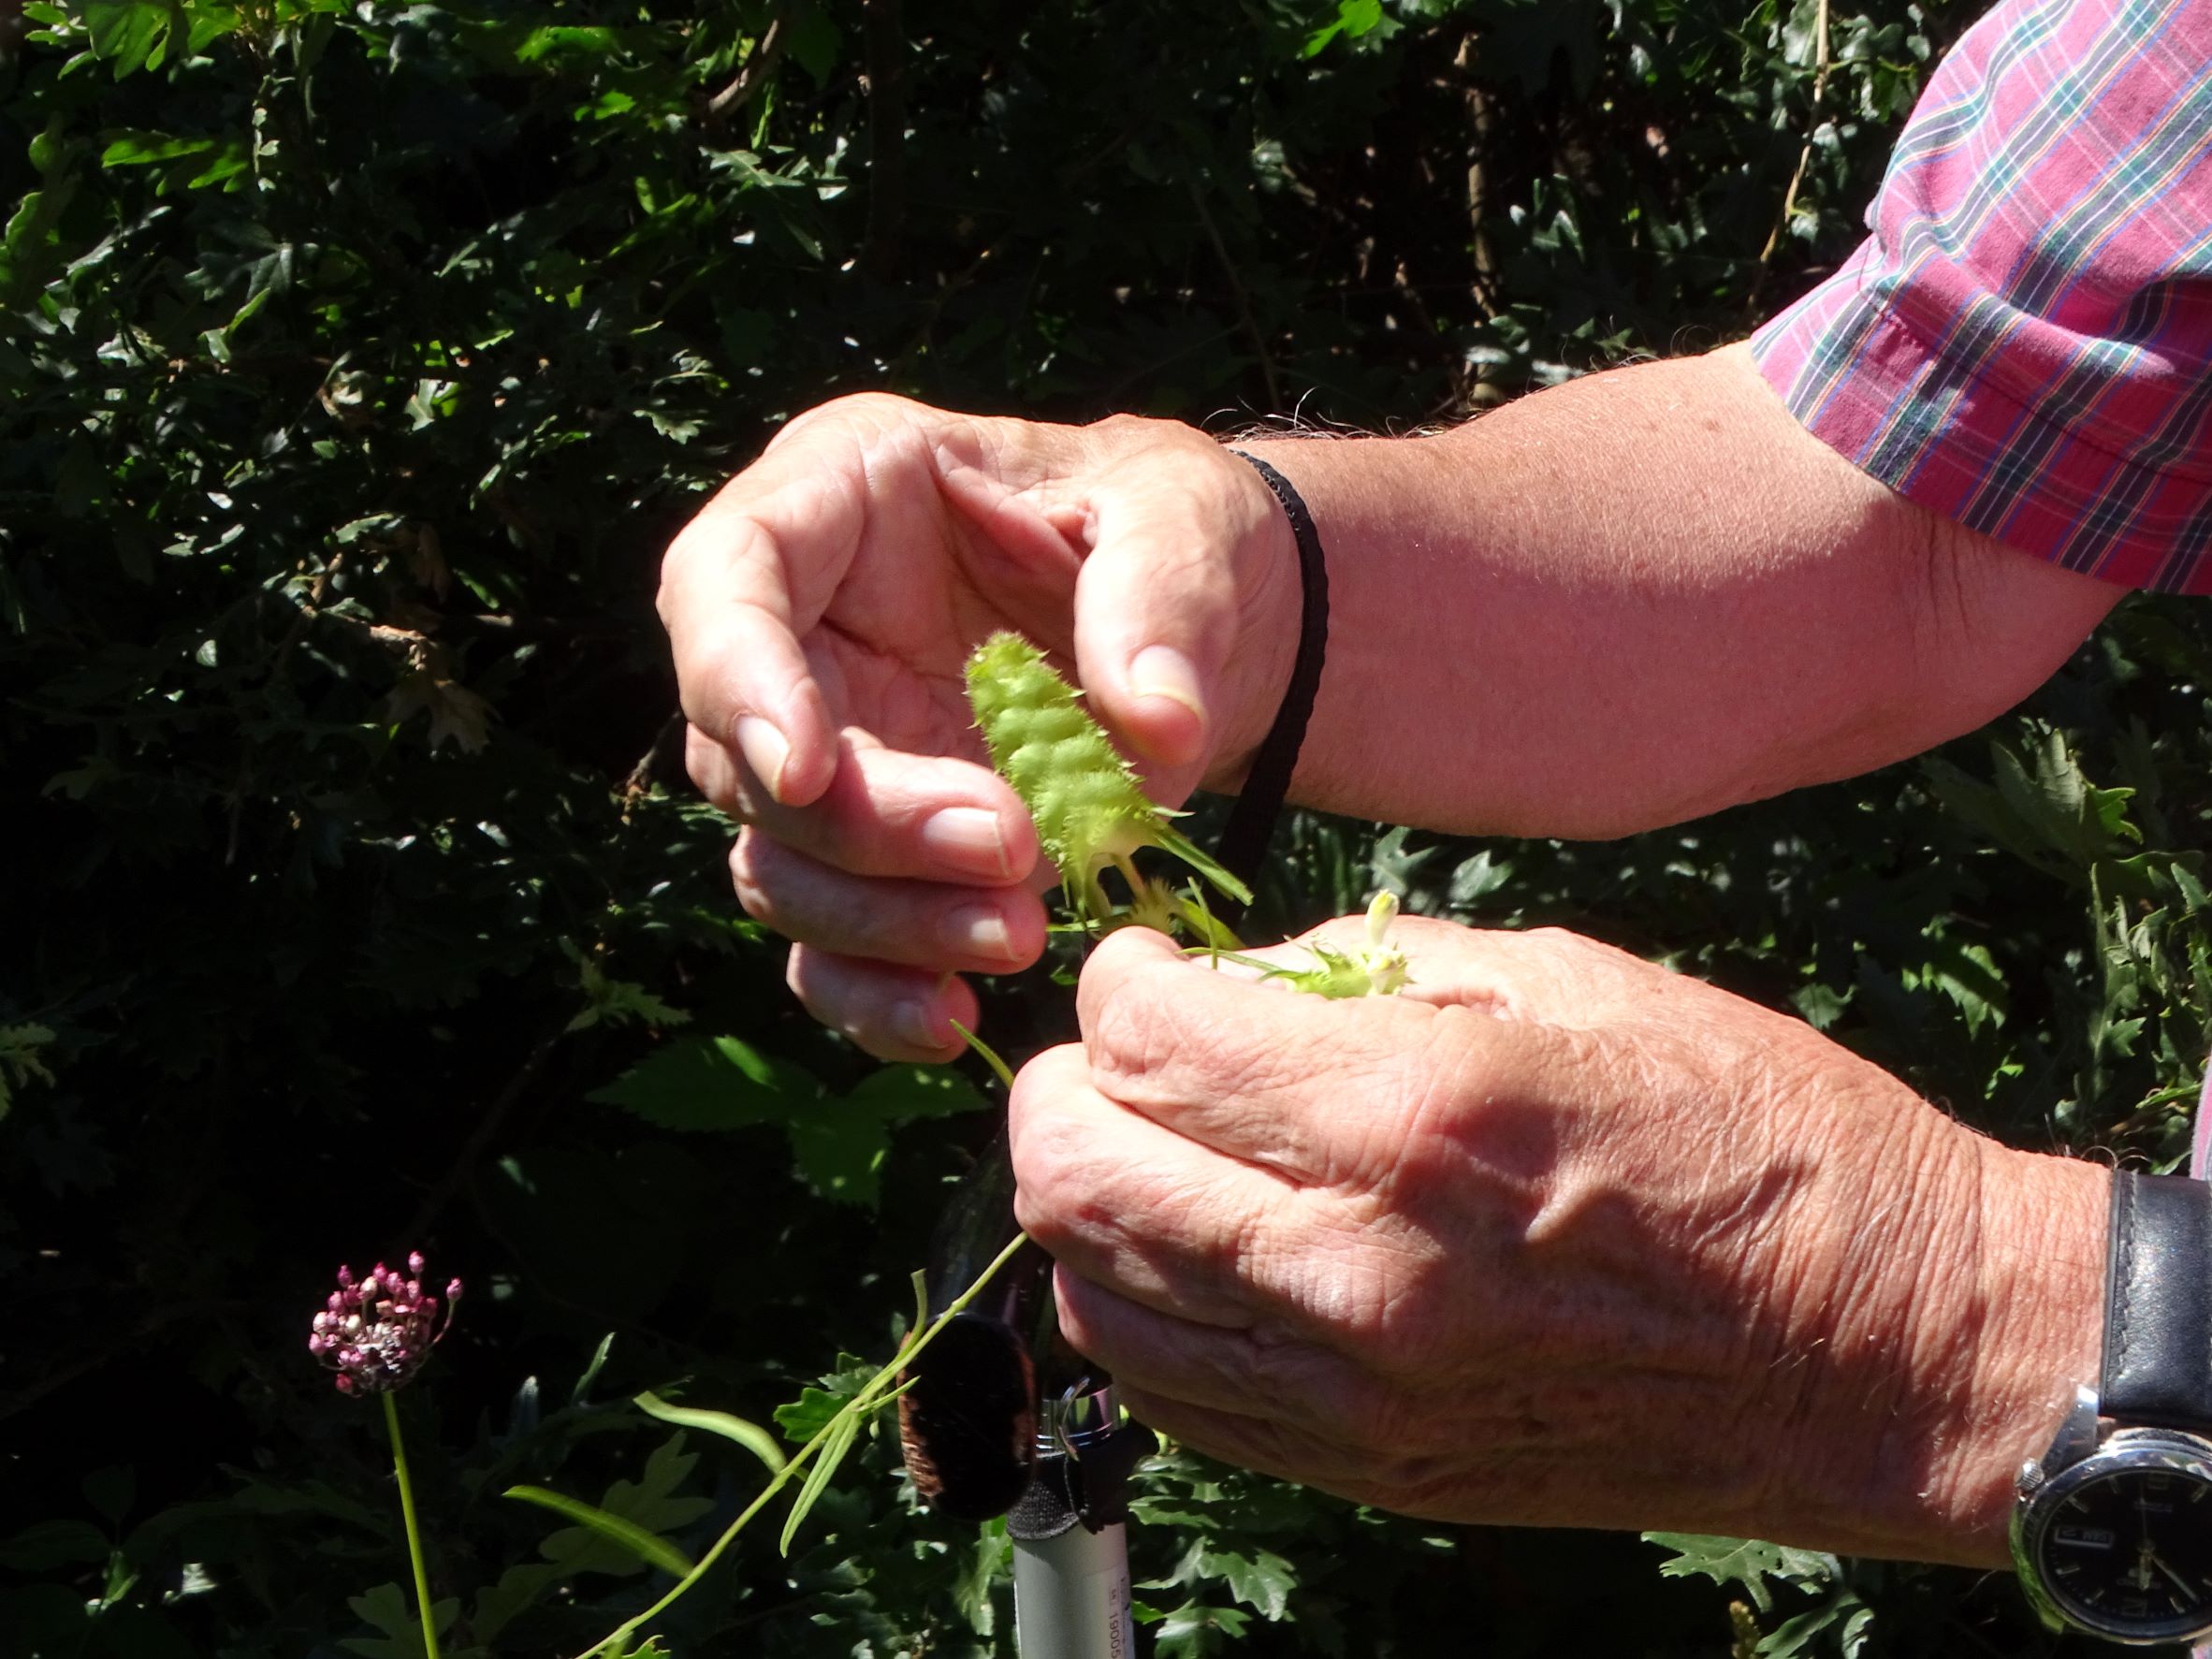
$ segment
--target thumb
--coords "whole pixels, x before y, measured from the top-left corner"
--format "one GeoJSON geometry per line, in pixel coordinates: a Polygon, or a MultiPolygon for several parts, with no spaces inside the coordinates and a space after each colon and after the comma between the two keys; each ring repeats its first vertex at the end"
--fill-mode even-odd
{"type": "Polygon", "coordinates": [[[1186,792],[1263,706],[1261,732],[1288,681],[1296,646],[1298,589],[1295,546],[1273,497],[1249,467],[1193,430],[1179,429],[1190,442],[1154,446],[1092,492],[1094,537],[1076,586],[1074,642],[1078,674],[1101,720],[1143,757],[1168,769],[1170,781],[1186,792]]]}

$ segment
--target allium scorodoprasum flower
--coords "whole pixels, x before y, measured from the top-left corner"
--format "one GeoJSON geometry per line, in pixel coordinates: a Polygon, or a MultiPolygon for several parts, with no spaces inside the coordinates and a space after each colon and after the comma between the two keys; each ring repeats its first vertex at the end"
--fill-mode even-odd
{"type": "Polygon", "coordinates": [[[449,1326],[463,1286],[458,1278],[448,1282],[443,1298],[424,1291],[421,1277],[425,1259],[418,1251],[408,1256],[405,1275],[380,1262],[357,1282],[350,1269],[342,1265],[337,1275],[338,1288],[313,1319],[308,1350],[333,1373],[337,1390],[350,1395],[379,1394],[403,1386],[418,1372],[449,1326]]]}

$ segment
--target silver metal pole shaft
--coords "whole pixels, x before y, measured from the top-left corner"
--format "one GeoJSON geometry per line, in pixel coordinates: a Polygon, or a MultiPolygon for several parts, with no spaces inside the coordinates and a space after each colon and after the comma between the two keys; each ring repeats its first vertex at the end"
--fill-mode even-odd
{"type": "Polygon", "coordinates": [[[1132,1659],[1134,1643],[1126,1525],[1116,1522],[1093,1534],[1079,1522],[1053,1539],[1014,1541],[1013,1570],[1018,1650],[1021,1659],[1132,1659]]]}
{"type": "Polygon", "coordinates": [[[1038,1465],[1030,1485],[1007,1520],[1014,1549],[1013,1572],[1019,1659],[1133,1659],[1135,1650],[1123,1492],[1130,1465],[1153,1441],[1143,1430],[1124,1424],[1112,1386],[1084,1383],[1041,1404],[1037,1433],[1038,1465]]]}

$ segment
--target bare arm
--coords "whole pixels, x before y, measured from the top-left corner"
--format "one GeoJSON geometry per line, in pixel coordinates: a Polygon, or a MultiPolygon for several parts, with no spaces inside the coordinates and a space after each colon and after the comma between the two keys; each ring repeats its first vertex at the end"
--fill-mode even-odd
{"type": "Polygon", "coordinates": [[[1328,662],[1296,791],[1309,804],[1368,817],[1464,831],[1604,838],[1880,766],[1972,728],[2021,699],[2059,666],[2118,599],[2120,589],[2045,564],[1924,511],[1863,474],[1801,429],[1737,346],[1695,358],[1615,370],[1536,395],[1438,438],[1268,444],[1264,455],[1299,487],[1315,514],[1330,555],[1333,618],[1328,662]]]}
{"type": "MultiPolygon", "coordinates": [[[[1267,443],[1267,455],[1306,496],[1328,548],[1333,601],[1327,668],[1294,791],[1306,803],[1367,817],[1462,831],[1601,837],[1657,825],[1897,760],[1980,723],[2038,685],[2111,607],[2119,591],[1964,531],[1875,484],[1799,429],[1737,347],[1703,357],[1611,371],[1538,394],[1437,438],[1267,443]]],[[[708,796],[748,822],[732,865],[745,908],[795,940],[790,981],[816,1015],[887,1058],[944,1057],[978,1010],[955,973],[1005,971],[1035,961],[1045,937],[1034,837],[1017,800],[985,767],[960,693],[960,660],[994,626],[1017,626],[1077,669],[1093,704],[1171,804],[1202,781],[1233,789],[1284,696],[1298,633],[1296,554],[1281,510],[1252,470],[1188,426],[1123,417],[1083,428],[959,415],[869,395],[804,415],[704,511],[670,550],[661,596],[692,730],[688,759],[708,796]]]]}

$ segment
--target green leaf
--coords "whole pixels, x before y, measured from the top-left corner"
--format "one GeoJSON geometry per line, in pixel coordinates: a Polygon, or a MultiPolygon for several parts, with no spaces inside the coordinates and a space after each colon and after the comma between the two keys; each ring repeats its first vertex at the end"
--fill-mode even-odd
{"type": "Polygon", "coordinates": [[[620,32],[605,26],[557,25],[533,28],[514,50],[517,62],[532,64],[570,55],[601,57],[612,54],[621,46],[620,32]]]}
{"type": "Polygon", "coordinates": [[[854,1444],[864,1413],[851,1410],[836,1419],[808,1470],[799,1493],[794,1500],[779,1538],[779,1551],[786,1556],[801,1524],[854,1444]]]}
{"type": "Polygon", "coordinates": [[[127,1466],[112,1465],[94,1471],[84,1478],[81,1488],[88,1502],[110,1525],[120,1527],[136,1503],[137,1488],[135,1469],[127,1466]]]}
{"type": "Polygon", "coordinates": [[[0,1120],[5,1120],[11,1107],[14,1089],[35,1080],[51,1084],[55,1079],[41,1058],[43,1050],[55,1041],[55,1032],[39,1024],[26,1023],[0,1026],[0,1120]]]}
{"type": "Polygon", "coordinates": [[[818,1194],[832,1201],[872,1208],[880,1199],[880,1171],[890,1151],[889,1128],[901,1123],[982,1109],[990,1103],[958,1073],[942,1067],[890,1064],[869,1074],[842,1100],[830,1099],[815,1080],[795,1065],[767,1057],[735,1037],[708,1037],[671,1042],[589,1099],[618,1105],[662,1128],[690,1130],[724,1130],[772,1124],[783,1127],[798,1175],[818,1194]]]}
{"type": "Polygon", "coordinates": [[[692,1428],[728,1439],[752,1453],[773,1474],[784,1467],[785,1457],[772,1435],[759,1425],[727,1413],[671,1404],[648,1390],[634,1397],[634,1403],[648,1415],[677,1427],[692,1428]]]}
{"type": "MultiPolygon", "coordinates": [[[[358,1619],[383,1634],[377,1637],[354,1637],[342,1640],[338,1646],[365,1659],[425,1659],[427,1650],[419,1619],[407,1595],[398,1584],[386,1582],[348,1600],[348,1606],[358,1619]]],[[[450,1598],[437,1602],[430,1610],[431,1620],[442,1636],[452,1623],[460,1609],[458,1600],[450,1598]]]]}
{"type": "Polygon", "coordinates": [[[508,1487],[503,1495],[545,1507],[599,1535],[648,1564],[678,1577],[691,1572],[693,1563],[673,1544],[628,1520],[584,1502],[532,1485],[523,1484],[508,1487]]]}
{"type": "Polygon", "coordinates": [[[862,1108],[892,1124],[953,1115],[989,1108],[993,1103],[966,1078],[949,1067],[890,1063],[866,1075],[845,1098],[845,1106],[862,1108]]]}
{"type": "Polygon", "coordinates": [[[874,1209],[880,1199],[880,1173],[892,1147],[885,1124],[864,1113],[846,1111],[840,1104],[824,1102],[811,1117],[790,1120],[785,1127],[797,1172],[817,1194],[833,1201],[874,1209]]]}
{"type": "Polygon", "coordinates": [[[1998,748],[1994,758],[1999,793],[2036,835],[2076,865],[2085,866],[2117,850],[2114,843],[2122,838],[2140,841],[2140,834],[2126,818],[2125,808],[2134,792],[2131,789],[2102,790],[2090,784],[2074,761],[2061,733],[2048,732],[2037,750],[2033,774],[2009,748],[1998,748]]]}
{"type": "Polygon", "coordinates": [[[1338,37],[1356,39],[1373,31],[1383,22],[1381,0],[1340,0],[1336,18],[1306,36],[1301,55],[1310,58],[1317,55],[1338,37]]]}
{"type": "Polygon", "coordinates": [[[1703,1576],[1723,1586],[1739,1585],[1761,1614],[1771,1610],[1773,1602],[1767,1581],[1770,1577],[1809,1591],[1834,1579],[1840,1569],[1835,1556],[1758,1541],[1710,1535],[1646,1532],[1644,1540],[1674,1552],[1658,1569],[1664,1577],[1703,1576]]]}
{"type": "Polygon", "coordinates": [[[1203,1607],[1193,1603],[1166,1614],[1156,1626],[1153,1652],[1156,1659],[1201,1659],[1227,1650],[1233,1644],[1243,1640],[1250,1623],[1250,1615],[1238,1608],[1203,1607]]]}
{"type": "Polygon", "coordinates": [[[11,308],[22,305],[54,274],[62,260],[57,227],[80,183],[72,173],[50,179],[43,188],[26,193],[0,235],[0,304],[11,308]]]}
{"type": "Polygon", "coordinates": [[[1821,1606],[1795,1615],[1762,1638],[1755,1651],[1762,1659],[1809,1659],[1812,1654],[1834,1655],[1838,1659],[1859,1659],[1872,1633],[1875,1613],[1855,1593],[1839,1587],[1831,1598],[1821,1606]]]}
{"type": "Polygon", "coordinates": [[[821,1388],[810,1385],[803,1389],[799,1399],[778,1408],[772,1417],[792,1444],[802,1446],[812,1440],[844,1406],[853,1399],[879,1369],[854,1355],[839,1353],[836,1371],[820,1377],[821,1388]]]}
{"type": "Polygon", "coordinates": [[[492,1642],[509,1623],[567,1579],[568,1572],[562,1565],[541,1563],[526,1563],[508,1567],[495,1583],[479,1591],[470,1617],[470,1630],[479,1642],[492,1642]]]}
{"type": "Polygon", "coordinates": [[[799,1112],[816,1106],[823,1096],[819,1084],[796,1065],[768,1057],[735,1037],[696,1037],[666,1044],[612,1084],[590,1093],[589,1099],[617,1105],[661,1128],[687,1130],[722,1130],[765,1124],[786,1124],[799,1112]]]}
{"type": "Polygon", "coordinates": [[[1928,940],[1928,959],[1918,971],[1919,982],[1941,993],[1960,1010],[1970,1035],[1977,1035],[1985,1026],[2002,1024],[2008,1011],[2008,991],[1993,954],[1983,945],[1933,937],[1928,940]]]}
{"type": "Polygon", "coordinates": [[[1508,862],[1498,862],[1492,851],[1486,849],[1463,862],[1454,871],[1448,891],[1449,902],[1456,910],[1472,908],[1490,895],[1506,886],[1513,878],[1513,865],[1508,862]]]}
{"type": "Polygon", "coordinates": [[[986,1638],[995,1633],[997,1613],[992,1592],[1011,1579],[1013,1546],[1003,1518],[996,1518],[978,1530],[973,1550],[953,1585],[953,1600],[975,1635],[986,1638]]]}
{"type": "Polygon", "coordinates": [[[184,22],[182,7],[174,0],[84,0],[82,13],[94,56],[110,63],[116,81],[145,69],[158,67],[167,57],[173,29],[189,36],[189,30],[178,28],[184,22]]]}
{"type": "Polygon", "coordinates": [[[1269,1622],[1280,1622],[1287,1613],[1289,1593],[1297,1587],[1297,1574],[1288,1560],[1262,1548],[1246,1551],[1209,1549],[1202,1559],[1201,1569],[1206,1575],[1218,1578],[1237,1598],[1251,1607],[1269,1622]]]}
{"type": "Polygon", "coordinates": [[[67,1565],[106,1562],[111,1547],[106,1535],[87,1521],[76,1520],[53,1520],[29,1525],[0,1543],[0,1566],[26,1574],[44,1574],[67,1565]]]}
{"type": "Polygon", "coordinates": [[[803,1],[788,7],[785,25],[789,33],[788,53],[792,61],[799,65],[819,86],[826,85],[842,50],[842,33],[820,7],[803,1]]]}
{"type": "MultiPolygon", "coordinates": [[[[584,1506],[612,1518],[657,1542],[674,1559],[683,1553],[662,1535],[696,1521],[713,1506],[708,1498],[677,1495],[698,1463],[698,1455],[684,1451],[684,1435],[678,1433],[655,1449],[636,1481],[616,1480],[606,1490],[598,1505],[584,1506]]],[[[540,1552],[568,1574],[591,1572],[620,1576],[636,1573],[651,1557],[641,1553],[633,1543],[612,1536],[573,1516],[580,1524],[554,1533],[540,1544],[540,1552]]]]}
{"type": "Polygon", "coordinates": [[[185,137],[132,129],[113,129],[100,156],[101,167],[150,165],[204,153],[215,148],[217,140],[209,137],[185,137]]]}

